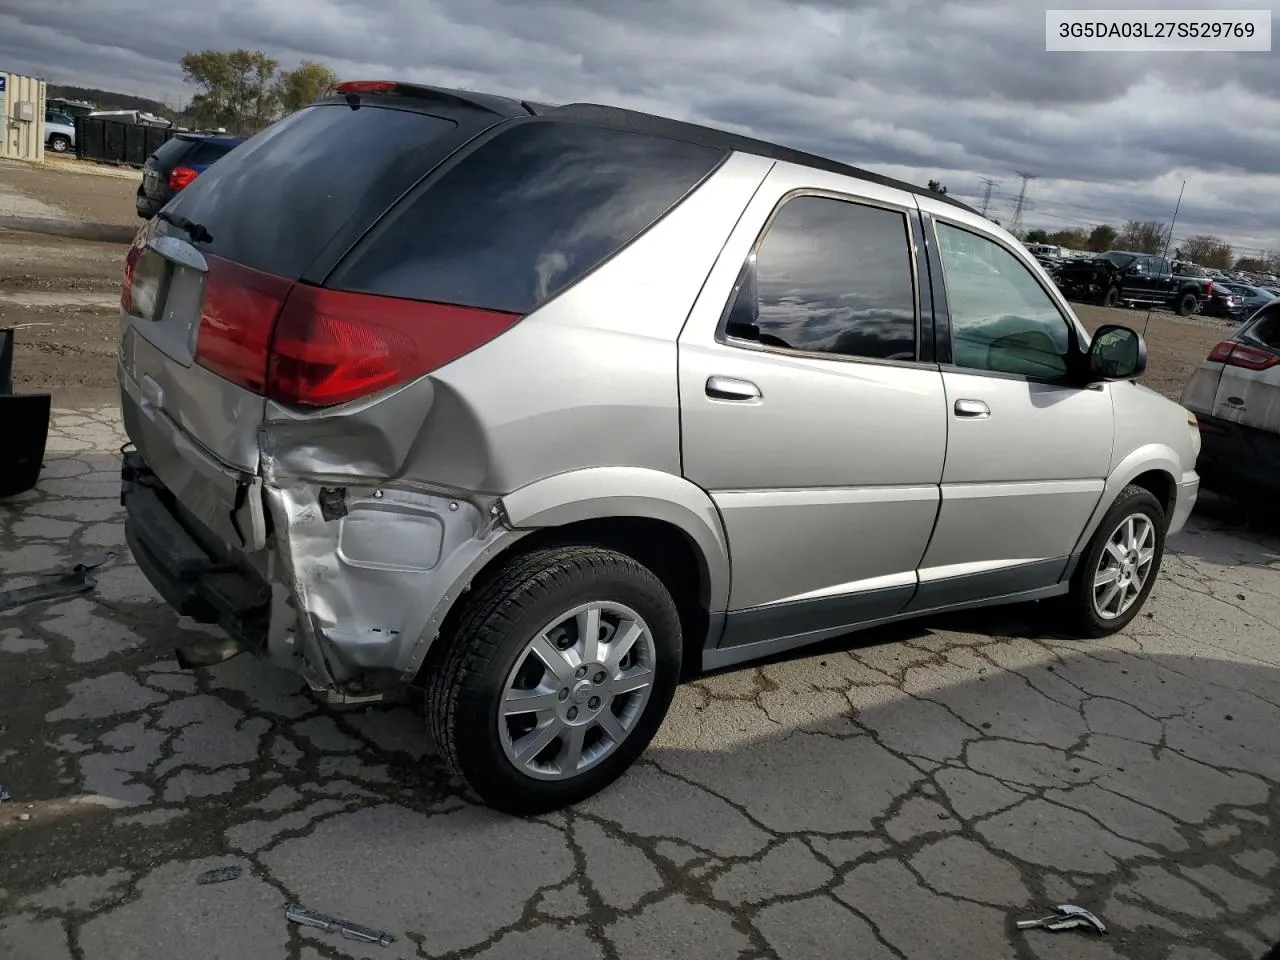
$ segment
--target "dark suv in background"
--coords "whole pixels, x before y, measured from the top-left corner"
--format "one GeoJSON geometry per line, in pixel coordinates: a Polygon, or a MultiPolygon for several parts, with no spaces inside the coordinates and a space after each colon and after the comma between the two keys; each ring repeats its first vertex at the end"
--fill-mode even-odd
{"type": "Polygon", "coordinates": [[[137,192],[136,208],[139,216],[150,219],[177,193],[192,182],[211,165],[243,142],[241,138],[195,134],[178,134],[166,142],[153,153],[144,164],[142,182],[137,192]]]}

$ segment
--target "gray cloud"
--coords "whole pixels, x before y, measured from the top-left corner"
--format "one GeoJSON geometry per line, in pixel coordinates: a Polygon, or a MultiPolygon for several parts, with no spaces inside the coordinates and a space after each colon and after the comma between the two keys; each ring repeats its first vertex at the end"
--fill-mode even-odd
{"type": "MultiPolygon", "coordinates": [[[[171,99],[183,91],[178,60],[188,49],[248,47],[267,50],[288,66],[305,57],[326,60],[345,76],[393,76],[558,101],[608,102],[739,130],[922,182],[934,175],[976,201],[979,175],[999,178],[1006,209],[1017,169],[1036,173],[1026,222],[1054,227],[1133,218],[1168,220],[1180,181],[1189,181],[1177,233],[1217,232],[1244,248],[1280,247],[1274,211],[1280,188],[1280,59],[1272,54],[1145,54],[1045,53],[1043,9],[1019,0],[699,0],[656,0],[627,4],[611,0],[277,0],[268,5],[206,0],[195,10],[135,0],[7,0],[0,15],[0,66],[53,79],[171,99]]],[[[1103,7],[1101,3],[1054,3],[1054,7],[1103,7]]],[[[1160,3],[1128,0],[1126,6],[1160,7],[1160,3]]],[[[1232,8],[1235,0],[1199,5],[1232,8]]]]}

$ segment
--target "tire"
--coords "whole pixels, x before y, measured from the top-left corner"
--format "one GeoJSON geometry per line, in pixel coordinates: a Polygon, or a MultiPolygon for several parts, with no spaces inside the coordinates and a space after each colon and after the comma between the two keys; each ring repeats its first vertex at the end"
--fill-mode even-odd
{"type": "Polygon", "coordinates": [[[1087,638],[1103,637],[1124,629],[1140,612],[1159,574],[1165,545],[1167,518],[1158,500],[1145,488],[1129,484],[1104,516],[1088,545],[1073,576],[1069,594],[1063,599],[1072,632],[1087,638]],[[1135,532],[1140,531],[1143,519],[1149,527],[1149,534],[1142,534],[1143,552],[1150,546],[1150,562],[1136,566],[1139,574],[1146,568],[1137,592],[1121,611],[1121,603],[1114,600],[1103,611],[1097,601],[1109,598],[1105,589],[1100,596],[1095,593],[1095,578],[1101,573],[1105,554],[1108,566],[1117,566],[1117,558],[1108,551],[1108,543],[1128,522],[1135,521],[1135,532]]]}
{"type": "Polygon", "coordinates": [[[425,693],[429,729],[444,759],[482,802],[506,813],[530,815],[562,808],[593,795],[620,777],[644,751],[665,717],[677,685],[682,661],[681,619],[669,592],[651,571],[628,556],[603,548],[579,546],[540,550],[517,558],[466,598],[452,629],[440,638],[425,693]],[[585,605],[607,607],[599,615],[600,639],[613,642],[626,632],[626,622],[613,623],[622,610],[635,615],[647,630],[640,633],[620,667],[608,662],[607,647],[587,674],[578,677],[582,640],[577,631],[589,611],[574,620],[564,618],[585,605]],[[548,690],[539,710],[499,719],[499,710],[509,692],[528,692],[535,676],[548,690]],[[529,756],[519,757],[520,748],[533,743],[534,725],[543,730],[555,725],[560,733],[529,756]],[[578,773],[562,772],[571,754],[572,734],[579,730],[583,762],[578,773]],[[642,677],[646,658],[652,667],[648,691],[608,692],[642,677]],[[573,642],[557,665],[563,674],[557,679],[545,665],[557,656],[557,644],[573,642]],[[530,649],[538,636],[551,638],[541,657],[530,649]],[[610,738],[605,730],[606,713],[611,728],[622,736],[610,738]]]}
{"type": "Polygon", "coordinates": [[[54,153],[65,153],[69,151],[71,147],[71,143],[69,139],[61,135],[53,135],[48,142],[48,146],[54,153]]]}
{"type": "Polygon", "coordinates": [[[1176,308],[1176,313],[1180,316],[1186,317],[1195,313],[1198,308],[1198,300],[1194,293],[1186,293],[1179,298],[1176,308]]]}
{"type": "Polygon", "coordinates": [[[1120,292],[1118,288],[1114,287],[1109,287],[1103,297],[1102,306],[1110,308],[1114,308],[1118,306],[1120,298],[1120,292]]]}

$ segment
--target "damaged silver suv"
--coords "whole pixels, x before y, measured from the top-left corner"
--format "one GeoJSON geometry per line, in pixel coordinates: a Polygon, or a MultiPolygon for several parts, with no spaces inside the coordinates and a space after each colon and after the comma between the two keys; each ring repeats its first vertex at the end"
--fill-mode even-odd
{"type": "Polygon", "coordinates": [[[335,704],[371,703],[420,686],[439,750],[484,801],[510,812],[544,811],[585,798],[621,775],[654,737],[685,667],[713,669],[779,653],[865,626],[982,604],[1052,599],[1071,630],[1099,636],[1125,627],[1153,588],[1167,534],[1183,525],[1197,496],[1197,426],[1181,407],[1132,383],[1146,362],[1141,337],[1118,326],[1087,334],[1042,270],[1014,238],[956,201],[821,158],[687,124],[590,104],[556,107],[392,82],[352,82],[249,140],[178,195],[139,233],[124,270],[118,373],[128,437],[121,473],[129,546],[148,578],[179,613],[225,628],[226,639],[180,649],[185,665],[208,665],[248,650],[297,672],[335,704]]]}

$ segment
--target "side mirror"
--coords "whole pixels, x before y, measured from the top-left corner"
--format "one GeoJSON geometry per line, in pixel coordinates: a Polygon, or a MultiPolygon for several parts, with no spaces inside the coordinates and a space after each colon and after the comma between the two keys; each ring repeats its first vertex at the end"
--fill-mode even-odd
{"type": "Polygon", "coordinates": [[[1147,360],[1147,350],[1145,341],[1139,333],[1127,327],[1116,325],[1104,325],[1097,330],[1091,340],[1088,352],[1088,371],[1091,378],[1108,381],[1133,379],[1145,371],[1147,360]]]}

